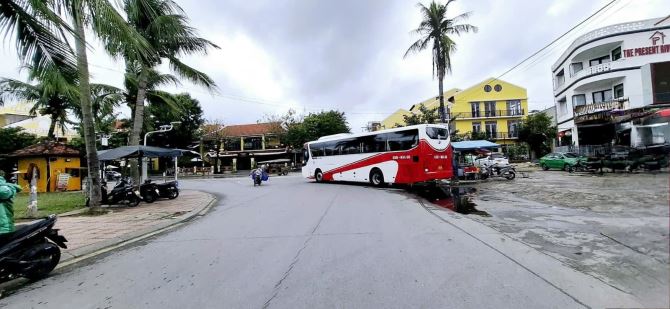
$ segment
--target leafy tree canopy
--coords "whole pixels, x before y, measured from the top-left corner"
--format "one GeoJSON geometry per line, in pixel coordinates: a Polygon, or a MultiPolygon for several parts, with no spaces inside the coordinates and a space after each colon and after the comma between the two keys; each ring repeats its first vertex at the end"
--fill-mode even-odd
{"type": "Polygon", "coordinates": [[[150,130],[158,130],[161,125],[171,124],[171,122],[180,121],[181,123],[177,125],[170,131],[165,133],[149,135],[148,145],[154,145],[162,147],[185,148],[191,145],[195,140],[199,139],[201,126],[204,125],[203,112],[198,100],[194,99],[187,92],[174,96],[174,100],[176,104],[176,108],[165,104],[152,104],[148,105],[148,112],[150,120],[149,127],[150,130]]]}
{"type": "Polygon", "coordinates": [[[341,133],[349,133],[350,129],[347,124],[345,113],[334,110],[325,112],[311,113],[303,117],[297,115],[292,110],[286,115],[280,118],[281,124],[285,130],[285,134],[279,138],[281,138],[282,143],[297,149],[301,149],[305,142],[315,140],[323,136],[341,133]]]}
{"type": "Polygon", "coordinates": [[[539,113],[528,116],[524,121],[522,121],[519,132],[519,140],[528,144],[529,147],[538,158],[551,151],[551,142],[556,135],[556,127],[552,125],[551,119],[544,113],[539,113]]]}

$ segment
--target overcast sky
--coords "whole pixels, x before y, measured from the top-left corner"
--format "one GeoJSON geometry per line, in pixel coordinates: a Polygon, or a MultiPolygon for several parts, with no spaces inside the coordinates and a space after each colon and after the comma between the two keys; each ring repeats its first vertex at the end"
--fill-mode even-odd
{"type": "MultiPolygon", "coordinates": [[[[409,45],[418,38],[409,33],[419,25],[420,17],[415,1],[361,0],[320,1],[314,0],[177,0],[202,36],[216,43],[222,49],[212,50],[207,54],[184,57],[185,62],[209,74],[220,87],[215,95],[188,83],[169,91],[188,91],[202,103],[206,119],[216,119],[228,124],[254,123],[267,114],[283,114],[291,107],[301,113],[332,109],[344,111],[354,132],[358,132],[369,121],[382,119],[399,108],[409,108],[412,104],[437,95],[437,81],[432,78],[431,55],[429,50],[403,60],[403,55],[409,45]]],[[[471,10],[472,15],[468,22],[479,27],[479,32],[454,38],[458,49],[452,59],[453,73],[445,78],[445,88],[466,88],[489,77],[496,77],[559,36],[611,0],[462,0],[450,4],[449,17],[471,10]]],[[[574,38],[592,29],[616,23],[664,16],[670,13],[670,0],[618,0],[616,4],[542,54],[501,78],[528,89],[530,109],[541,109],[553,105],[550,66],[574,38]]],[[[95,45],[89,57],[94,81],[122,86],[123,64],[110,59],[95,45]]],[[[11,41],[5,40],[0,51],[0,76],[19,78],[18,64],[11,41]]]]}

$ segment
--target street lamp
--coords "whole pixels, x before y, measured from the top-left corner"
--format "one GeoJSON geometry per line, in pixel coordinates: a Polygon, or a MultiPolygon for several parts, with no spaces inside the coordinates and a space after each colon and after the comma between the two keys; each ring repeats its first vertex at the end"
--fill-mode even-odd
{"type": "MultiPolygon", "coordinates": [[[[147,140],[149,135],[151,134],[158,133],[162,133],[170,131],[174,128],[175,125],[181,124],[181,121],[174,121],[169,124],[159,126],[159,130],[158,130],[147,132],[144,137],[144,146],[147,146],[147,140]]],[[[147,159],[145,156],[142,161],[142,173],[141,182],[148,178],[147,173],[147,159]]]]}

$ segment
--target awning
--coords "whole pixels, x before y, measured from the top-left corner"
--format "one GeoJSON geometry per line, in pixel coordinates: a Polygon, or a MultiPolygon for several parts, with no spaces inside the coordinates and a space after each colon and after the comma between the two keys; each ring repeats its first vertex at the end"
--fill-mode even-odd
{"type": "Polygon", "coordinates": [[[452,147],[457,151],[470,150],[494,148],[500,147],[500,145],[486,140],[471,140],[469,141],[453,142],[452,147]]]}
{"type": "Polygon", "coordinates": [[[263,152],[255,153],[250,153],[254,156],[261,156],[276,155],[280,155],[288,153],[285,151],[282,152],[271,152],[261,153],[263,152]]]}
{"type": "Polygon", "coordinates": [[[271,160],[259,162],[256,163],[258,164],[267,164],[284,163],[289,163],[292,161],[289,159],[274,159],[276,160],[271,160]]]}
{"type": "Polygon", "coordinates": [[[148,157],[150,158],[155,157],[177,157],[182,156],[182,151],[178,149],[172,149],[149,146],[123,146],[116,148],[107,150],[99,151],[98,154],[100,161],[106,161],[115,160],[123,158],[148,157]]]}

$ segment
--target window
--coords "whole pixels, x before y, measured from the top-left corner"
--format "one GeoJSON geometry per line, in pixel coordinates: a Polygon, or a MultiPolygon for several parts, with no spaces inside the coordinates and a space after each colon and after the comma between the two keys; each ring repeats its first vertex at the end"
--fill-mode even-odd
{"type": "Polygon", "coordinates": [[[556,87],[558,87],[564,84],[565,80],[565,75],[564,70],[560,70],[556,75],[554,80],[555,86],[556,87]]]}
{"type": "Polygon", "coordinates": [[[595,92],[592,93],[593,99],[593,103],[605,102],[613,100],[612,99],[612,90],[610,89],[609,89],[601,91],[595,92]]]}
{"type": "Polygon", "coordinates": [[[362,153],[368,153],[381,152],[386,151],[386,136],[383,134],[378,134],[376,135],[364,136],[360,138],[362,143],[362,153]]]}
{"type": "Polygon", "coordinates": [[[244,137],[244,150],[258,150],[262,149],[262,138],[260,137],[244,137]]]}
{"type": "Polygon", "coordinates": [[[496,116],[495,111],[496,106],[496,102],[494,101],[486,101],[488,102],[484,102],[485,112],[485,116],[487,117],[491,117],[496,116]]]}
{"type": "Polygon", "coordinates": [[[571,66],[572,73],[573,75],[583,70],[583,64],[582,62],[578,62],[576,63],[572,63],[571,66]]]}
{"type": "Polygon", "coordinates": [[[324,156],[325,152],[324,151],[323,145],[324,147],[324,143],[317,143],[309,145],[312,157],[319,157],[324,156]]]}
{"type": "Polygon", "coordinates": [[[431,139],[438,140],[445,140],[448,138],[449,134],[447,129],[445,128],[430,127],[426,127],[426,132],[427,136],[431,139]]]}
{"type": "Polygon", "coordinates": [[[618,47],[611,51],[611,57],[612,61],[615,61],[621,58],[622,58],[622,56],[621,47],[618,47]]]}
{"type": "Polygon", "coordinates": [[[572,97],[572,101],[573,107],[584,105],[586,104],[585,94],[580,94],[576,95],[573,95],[572,97]]]}
{"type": "Polygon", "coordinates": [[[481,122],[473,122],[472,125],[472,130],[473,134],[475,132],[481,132],[481,122]]]}
{"type": "Polygon", "coordinates": [[[336,152],[332,155],[337,155],[356,154],[361,152],[360,143],[358,139],[357,138],[353,138],[351,139],[345,139],[337,141],[335,145],[335,149],[339,150],[339,152],[336,152]]]}
{"type": "Polygon", "coordinates": [[[558,101],[558,105],[557,114],[560,115],[558,116],[567,114],[567,103],[565,98],[562,98],[562,99],[558,101]]]}
{"type": "Polygon", "coordinates": [[[593,59],[589,61],[589,65],[592,66],[598,65],[604,63],[610,62],[610,56],[608,55],[605,56],[593,59]]]}
{"type": "Polygon", "coordinates": [[[665,62],[660,62],[651,64],[653,101],[654,104],[670,103],[670,60],[665,62]]]}
{"type": "Polygon", "coordinates": [[[500,84],[496,84],[494,87],[494,89],[496,92],[500,92],[502,90],[502,86],[500,84]]]}
{"type": "Polygon", "coordinates": [[[493,89],[492,88],[491,86],[487,84],[487,85],[484,86],[484,90],[485,92],[489,92],[493,89]]]}
{"type": "Polygon", "coordinates": [[[471,108],[472,116],[473,118],[477,118],[480,117],[480,106],[479,102],[471,102],[471,108]]]}
{"type": "Polygon", "coordinates": [[[324,142],[323,144],[323,148],[326,156],[340,155],[340,148],[338,148],[337,142],[333,141],[329,142],[324,142]]]}
{"type": "Polygon", "coordinates": [[[385,133],[388,141],[388,147],[389,151],[408,150],[418,145],[418,129],[412,129],[414,130],[398,131],[399,132],[385,133]]]}
{"type": "Polygon", "coordinates": [[[78,169],[66,168],[65,171],[65,173],[69,174],[71,177],[76,178],[80,177],[80,170],[78,169]]]}
{"type": "Polygon", "coordinates": [[[487,138],[495,138],[497,134],[497,122],[495,121],[487,121],[485,124],[487,138]]]}
{"type": "Polygon", "coordinates": [[[614,86],[614,98],[623,98],[624,96],[624,89],[623,84],[619,84],[614,86]]]}
{"type": "Polygon", "coordinates": [[[521,115],[521,105],[520,100],[508,100],[507,103],[507,114],[510,116],[521,115]]]}
{"type": "Polygon", "coordinates": [[[518,120],[509,120],[508,122],[507,120],[508,132],[508,136],[509,138],[518,137],[519,129],[520,125],[520,121],[518,120]]]}
{"type": "Polygon", "coordinates": [[[240,151],[241,149],[241,143],[240,138],[231,138],[224,140],[224,149],[228,151],[240,151]]]}

